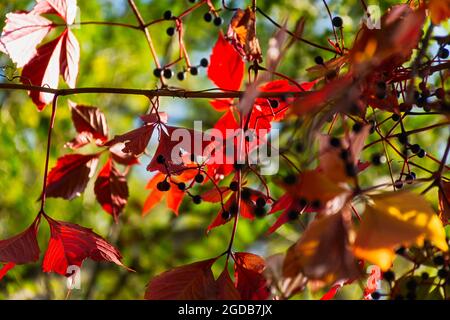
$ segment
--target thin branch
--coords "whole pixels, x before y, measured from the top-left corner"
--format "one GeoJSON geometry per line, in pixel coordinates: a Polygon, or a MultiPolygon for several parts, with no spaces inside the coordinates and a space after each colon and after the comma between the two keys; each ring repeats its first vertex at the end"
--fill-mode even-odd
{"type": "MultiPolygon", "coordinates": [[[[102,93],[109,94],[136,95],[140,95],[150,97],[157,97],[192,98],[219,99],[222,98],[241,98],[245,93],[245,91],[224,91],[217,89],[194,91],[188,91],[181,89],[172,89],[168,88],[156,89],[145,89],[123,88],[93,87],[89,87],[69,89],[57,89],[53,88],[29,85],[12,83],[0,83],[0,90],[12,90],[35,91],[57,94],[59,96],[65,96],[81,94],[98,94],[102,93]]],[[[286,96],[301,97],[311,93],[299,92],[260,92],[258,97],[263,98],[282,98],[286,96]]]]}
{"type": "Polygon", "coordinates": [[[44,213],[44,209],[45,205],[46,197],[47,182],[49,163],[50,155],[51,141],[52,133],[54,125],[56,114],[57,106],[58,94],[55,94],[53,98],[52,105],[52,110],[50,122],[48,130],[47,142],[46,153],[45,167],[44,171],[42,191],[41,200],[41,204],[39,214],[44,213]]]}
{"type": "MultiPolygon", "coordinates": [[[[140,26],[140,28],[144,33],[148,44],[155,64],[157,68],[161,68],[157,54],[155,49],[153,43],[151,36],[145,22],[136,5],[133,0],[128,0],[128,2],[132,10],[135,15],[138,22],[140,26]]],[[[160,80],[163,86],[164,84],[165,86],[165,82],[163,77],[161,75],[160,80]]]]}

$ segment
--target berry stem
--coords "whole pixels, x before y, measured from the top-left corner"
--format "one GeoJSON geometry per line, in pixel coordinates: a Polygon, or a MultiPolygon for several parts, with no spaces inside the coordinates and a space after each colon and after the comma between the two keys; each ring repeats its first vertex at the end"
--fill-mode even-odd
{"type": "MultiPolygon", "coordinates": [[[[151,52],[152,57],[157,68],[161,68],[161,67],[156,51],[154,47],[152,38],[148,29],[143,19],[141,14],[138,9],[134,1],[135,0],[128,0],[128,2],[133,12],[134,13],[139,24],[140,28],[144,33],[151,52]]],[[[165,86],[165,82],[163,77],[161,75],[160,80],[162,85],[165,86]]]]}

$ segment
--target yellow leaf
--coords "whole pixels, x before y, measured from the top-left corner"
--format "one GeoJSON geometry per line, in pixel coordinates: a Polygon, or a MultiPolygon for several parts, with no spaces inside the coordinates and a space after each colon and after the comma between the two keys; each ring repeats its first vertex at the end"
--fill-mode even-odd
{"type": "Polygon", "coordinates": [[[431,241],[435,246],[444,251],[448,251],[448,247],[444,228],[439,218],[423,197],[407,191],[401,192],[393,192],[372,196],[373,203],[369,204],[364,213],[360,227],[358,231],[354,246],[354,252],[356,256],[378,265],[384,270],[389,269],[395,256],[394,249],[402,245],[409,245],[413,244],[422,245],[425,239],[431,241]]]}

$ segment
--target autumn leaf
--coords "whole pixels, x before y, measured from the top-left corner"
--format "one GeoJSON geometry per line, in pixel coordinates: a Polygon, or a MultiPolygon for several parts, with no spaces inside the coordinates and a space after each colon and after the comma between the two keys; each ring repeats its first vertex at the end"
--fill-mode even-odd
{"type": "Polygon", "coordinates": [[[79,70],[80,51],[80,47],[78,41],[74,35],[71,30],[67,30],[67,31],[63,33],[63,43],[61,48],[60,63],[60,73],[67,84],[71,88],[75,88],[79,70]]]}
{"type": "Polygon", "coordinates": [[[130,154],[135,157],[141,155],[145,150],[152,136],[154,129],[161,123],[167,123],[167,114],[162,112],[157,114],[153,113],[140,117],[144,124],[140,127],[124,134],[115,136],[115,137],[104,145],[113,147],[113,146],[120,143],[124,143],[124,147],[122,148],[122,152],[126,154],[130,154]]]}
{"type": "MultiPolygon", "coordinates": [[[[76,0],[43,0],[37,2],[33,10],[27,13],[11,13],[7,15],[7,20],[0,39],[0,51],[7,53],[13,61],[23,68],[21,80],[25,85],[45,86],[57,89],[60,73],[70,88],[75,87],[80,56],[80,48],[77,40],[68,26],[74,23],[77,7],[76,0]],[[49,20],[40,16],[42,14],[56,14],[63,19],[67,26],[57,38],[41,46],[36,50],[37,46],[56,25],[49,20]]],[[[29,95],[40,111],[53,100],[53,94],[37,91],[30,91],[29,95]]]]}
{"type": "MultiPolygon", "coordinates": [[[[22,82],[25,84],[29,84],[37,86],[47,86],[51,88],[57,88],[58,86],[60,71],[60,66],[61,50],[63,43],[63,36],[61,36],[45,44],[38,48],[36,56],[28,63],[24,67],[22,73],[22,82]]],[[[40,111],[43,110],[46,105],[52,101],[54,94],[38,91],[30,91],[29,95],[40,111]]]]}
{"type": "Polygon", "coordinates": [[[239,300],[241,299],[239,291],[238,291],[234,285],[233,281],[231,279],[227,268],[225,268],[220,275],[216,281],[217,293],[216,299],[221,300],[239,300]]]}
{"type": "MultiPolygon", "coordinates": [[[[335,101],[341,97],[344,93],[348,93],[351,86],[354,82],[354,80],[351,74],[349,74],[342,77],[337,78],[327,83],[321,88],[310,92],[306,92],[303,96],[296,99],[295,100],[291,109],[292,113],[302,117],[303,115],[316,112],[321,109],[331,101],[335,101]]],[[[348,96],[345,101],[348,103],[348,96]]]]}
{"type": "Polygon", "coordinates": [[[424,240],[430,240],[435,246],[444,251],[448,251],[448,246],[445,239],[445,231],[439,218],[424,198],[420,196],[407,191],[401,192],[392,192],[371,196],[371,202],[367,206],[362,219],[357,235],[354,246],[355,255],[361,258],[378,265],[381,269],[386,270],[390,268],[395,255],[394,251],[397,247],[411,245],[415,244],[422,245],[424,240]]]}
{"type": "Polygon", "coordinates": [[[381,17],[381,27],[369,29],[365,24],[361,29],[350,52],[350,62],[359,69],[358,70],[367,72],[367,66],[378,66],[382,64],[386,67],[386,63],[392,66],[397,66],[408,60],[412,54],[412,50],[416,48],[421,35],[421,32],[425,18],[424,10],[420,9],[414,10],[407,4],[402,4],[391,7],[388,12],[381,17]]]}
{"type": "Polygon", "coordinates": [[[268,230],[266,234],[270,234],[274,232],[284,224],[292,220],[289,214],[290,212],[295,213],[297,217],[302,209],[304,208],[300,208],[296,202],[294,197],[286,193],[277,200],[271,208],[268,214],[272,214],[277,212],[283,210],[282,214],[281,214],[268,230]]]}
{"type": "Polygon", "coordinates": [[[6,16],[6,23],[4,28],[0,37],[0,51],[8,54],[12,61],[20,68],[27,64],[31,59],[37,55],[36,48],[50,31],[52,28],[52,22],[45,18],[35,14],[25,13],[8,13],[6,16]]]}
{"type": "Polygon", "coordinates": [[[4,276],[8,273],[8,271],[15,267],[15,264],[10,262],[8,263],[6,263],[0,270],[0,281],[2,280],[4,276]]]}
{"type": "Polygon", "coordinates": [[[450,182],[443,181],[441,182],[441,186],[439,189],[439,214],[442,221],[444,225],[448,225],[450,218],[450,182]]]}
{"type": "MultiPolygon", "coordinates": [[[[207,228],[207,232],[217,227],[225,224],[232,220],[230,219],[238,214],[238,195],[235,191],[230,197],[231,189],[221,189],[224,202],[224,204],[214,219],[207,228]]],[[[246,187],[242,187],[239,215],[243,218],[253,220],[257,215],[256,211],[257,207],[256,201],[261,198],[265,203],[271,204],[271,200],[264,193],[257,190],[246,187]]],[[[202,200],[209,202],[217,202],[221,200],[218,191],[208,191],[202,194],[202,200]]]]}
{"type": "Polygon", "coordinates": [[[319,145],[319,170],[325,174],[327,178],[337,183],[344,182],[348,183],[352,182],[353,177],[349,176],[345,167],[349,164],[356,169],[359,161],[361,152],[369,135],[370,130],[370,126],[364,124],[358,132],[352,132],[340,140],[340,147],[336,148],[330,144],[331,137],[327,135],[322,135],[318,137],[319,145]],[[347,158],[343,159],[342,157],[344,151],[347,158]]]}
{"type": "Polygon", "coordinates": [[[213,49],[210,59],[210,63],[208,69],[208,78],[221,89],[226,90],[238,90],[241,86],[244,74],[244,63],[240,55],[234,48],[225,38],[221,32],[220,32],[216,43],[213,49]]]}
{"type": "Polygon", "coordinates": [[[65,145],[67,146],[76,149],[81,147],[90,142],[91,139],[98,140],[99,144],[105,142],[108,138],[108,127],[105,116],[97,107],[79,105],[73,102],[69,101],[69,106],[71,111],[72,121],[78,133],[77,137],[65,145]]]}
{"type": "Polygon", "coordinates": [[[118,143],[109,148],[110,155],[114,162],[127,166],[130,166],[135,165],[140,163],[140,162],[138,157],[130,153],[125,153],[121,150],[125,147],[123,143],[118,143]]]}
{"type": "MultiPolygon", "coordinates": [[[[286,97],[284,99],[278,98],[256,98],[252,110],[248,126],[254,129],[271,129],[271,122],[281,120],[285,117],[286,113],[295,100],[294,98],[286,97]]],[[[311,90],[317,81],[305,82],[297,85],[293,84],[286,80],[282,79],[283,80],[275,80],[267,83],[259,87],[258,90],[262,92],[305,92],[311,90]]]]}
{"type": "Polygon", "coordinates": [[[86,155],[78,154],[70,154],[59,158],[56,165],[49,173],[47,181],[46,197],[59,197],[70,200],[80,195],[86,187],[89,180],[95,171],[98,163],[98,154],[90,154],[86,155]]]}
{"type": "Polygon", "coordinates": [[[39,259],[39,255],[40,251],[37,240],[37,231],[39,223],[39,218],[33,222],[31,226],[21,233],[15,236],[5,240],[0,240],[0,262],[10,262],[16,264],[24,264],[37,261],[39,259]]]}
{"type": "Polygon", "coordinates": [[[206,135],[201,132],[190,129],[170,126],[166,126],[165,128],[160,130],[160,134],[158,147],[151,161],[147,166],[147,170],[151,172],[158,171],[166,174],[170,173],[176,175],[184,169],[188,167],[190,163],[191,155],[195,157],[200,156],[204,156],[204,150],[211,142],[207,139],[206,135]],[[162,164],[157,160],[163,157],[164,161],[162,164]]]}
{"type": "Polygon", "coordinates": [[[430,17],[433,24],[437,25],[444,21],[445,21],[450,18],[450,0],[429,0],[428,8],[430,17]]]}
{"type": "Polygon", "coordinates": [[[69,148],[73,150],[76,150],[81,148],[89,144],[93,139],[93,137],[91,133],[87,132],[83,132],[78,134],[77,133],[76,137],[69,141],[64,144],[64,148],[69,148]]]}
{"type": "Polygon", "coordinates": [[[235,262],[235,285],[243,300],[264,300],[268,298],[270,293],[267,286],[267,282],[264,276],[265,263],[264,259],[257,255],[243,252],[238,252],[234,254],[235,262]]]}
{"type": "Polygon", "coordinates": [[[159,183],[166,180],[166,176],[162,173],[156,174],[148,183],[146,187],[150,192],[145,201],[142,212],[144,216],[149,213],[163,198],[165,196],[167,207],[173,211],[177,215],[181,204],[184,197],[185,192],[178,187],[178,183],[185,183],[193,179],[197,172],[196,170],[186,170],[181,174],[177,176],[173,175],[169,182],[170,188],[168,191],[162,191],[157,188],[158,184],[159,183]]]}
{"type": "Polygon", "coordinates": [[[73,102],[69,101],[70,111],[71,109],[72,120],[76,129],[78,133],[87,132],[91,133],[94,138],[104,141],[107,139],[108,133],[108,127],[104,113],[100,109],[96,107],[81,105],[77,104],[73,102]]]}
{"type": "Polygon", "coordinates": [[[54,272],[63,275],[68,275],[68,266],[76,266],[80,267],[85,259],[89,258],[95,261],[105,261],[114,263],[120,266],[124,266],[121,261],[122,257],[118,250],[100,236],[90,229],[74,224],[67,222],[54,220],[46,216],[46,218],[50,226],[51,235],[47,250],[44,257],[43,264],[43,272],[54,272]]]}
{"type": "Polygon", "coordinates": [[[197,262],[176,268],[165,272],[153,278],[148,285],[145,295],[145,299],[150,300],[205,300],[214,298],[216,295],[216,289],[214,276],[211,270],[211,266],[216,260],[216,258],[198,262],[197,262]]]}
{"type": "Polygon", "coordinates": [[[285,277],[283,274],[283,265],[285,258],[285,253],[279,253],[274,255],[270,256],[265,259],[266,267],[264,271],[264,275],[267,280],[268,286],[273,289],[276,289],[276,295],[282,298],[291,297],[296,293],[304,289],[306,285],[308,280],[305,276],[300,273],[295,276],[294,278],[290,277],[285,277]]]}
{"type": "Polygon", "coordinates": [[[38,2],[33,10],[41,14],[45,13],[48,14],[56,14],[60,16],[68,25],[73,25],[76,16],[77,6],[77,0],[38,0],[38,2]]]}
{"type": "Polygon", "coordinates": [[[306,201],[309,206],[317,203],[318,207],[317,210],[323,211],[329,214],[339,211],[343,206],[348,196],[348,190],[328,178],[328,176],[318,170],[306,170],[298,175],[295,184],[291,185],[285,185],[285,189],[296,199],[302,199],[306,201]]]}
{"type": "Polygon", "coordinates": [[[330,300],[334,298],[338,292],[342,287],[342,284],[335,284],[322,296],[320,300],[330,300]]]}
{"type": "Polygon", "coordinates": [[[32,224],[31,226],[21,233],[5,240],[0,240],[0,262],[7,262],[0,270],[0,281],[6,274],[6,273],[16,265],[29,263],[37,261],[39,259],[40,251],[37,239],[37,232],[40,220],[40,216],[38,216],[32,224]]]}
{"type": "MultiPolygon", "coordinates": [[[[70,30],[66,30],[57,38],[43,45],[37,49],[37,53],[24,67],[22,73],[21,80],[25,85],[46,86],[52,88],[58,88],[59,76],[61,73],[70,87],[74,87],[78,72],[79,54],[79,46],[77,41],[70,30]]],[[[37,91],[30,91],[29,95],[40,111],[52,101],[54,94],[37,91]]]]}
{"type": "Polygon", "coordinates": [[[342,213],[335,214],[316,219],[310,224],[297,243],[290,247],[288,251],[284,262],[283,271],[285,276],[293,277],[300,273],[304,274],[308,278],[319,280],[329,283],[333,283],[340,280],[356,278],[360,274],[356,261],[351,250],[351,245],[349,235],[349,213],[348,209],[344,209],[342,213]]]}
{"type": "Polygon", "coordinates": [[[115,166],[111,158],[110,157],[100,172],[95,182],[94,190],[97,200],[105,211],[113,216],[117,224],[118,221],[119,213],[121,213],[127,202],[129,193],[126,178],[115,166]]]}
{"type": "Polygon", "coordinates": [[[262,62],[262,57],[261,50],[258,39],[256,36],[256,21],[255,12],[249,7],[244,10],[238,8],[235,12],[230,23],[227,34],[227,39],[230,40],[233,45],[238,52],[249,61],[256,61],[260,63],[262,62]]]}
{"type": "Polygon", "coordinates": [[[221,208],[207,228],[207,233],[213,229],[227,223],[235,216],[236,216],[238,209],[236,199],[236,195],[233,196],[228,198],[224,204],[223,208],[221,208]],[[228,213],[225,216],[224,212],[228,213]]]}
{"type": "Polygon", "coordinates": [[[220,187],[218,188],[213,188],[201,194],[201,196],[202,200],[206,202],[217,203],[224,199],[228,198],[228,196],[231,192],[231,190],[227,187],[220,187]]]}

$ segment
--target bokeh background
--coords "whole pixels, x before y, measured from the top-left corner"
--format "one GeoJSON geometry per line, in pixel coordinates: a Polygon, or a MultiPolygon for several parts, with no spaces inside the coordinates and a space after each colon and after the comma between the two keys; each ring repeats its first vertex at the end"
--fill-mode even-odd
{"type": "MultiPolygon", "coordinates": [[[[142,299],[148,279],[163,271],[187,263],[216,256],[225,250],[231,233],[231,223],[216,229],[206,236],[206,228],[219,210],[218,205],[202,204],[197,206],[188,201],[184,201],[178,218],[162,204],[143,218],[141,214],[143,204],[148,192],[144,187],[152,175],[144,170],[151,158],[143,155],[140,165],[133,168],[129,176],[130,199],[118,225],[114,224],[112,217],[104,212],[96,202],[92,182],[82,196],[71,201],[49,198],[46,211],[54,218],[72,222],[91,228],[117,246],[124,257],[124,263],[137,271],[133,274],[112,264],[100,264],[87,261],[83,264],[81,290],[73,290],[69,299],[142,299]]],[[[0,91],[0,240],[9,237],[23,230],[31,223],[39,209],[38,198],[40,194],[44,167],[47,129],[49,124],[50,107],[39,113],[24,91],[0,91]]],[[[157,80],[152,74],[154,67],[145,38],[141,32],[125,28],[96,25],[85,25],[73,30],[81,45],[81,56],[78,86],[145,88],[156,88],[157,80]]],[[[40,263],[15,267],[0,283],[0,299],[65,299],[67,292],[64,276],[42,273],[40,263]]],[[[257,4],[277,22],[285,22],[291,31],[300,17],[306,17],[305,37],[325,46],[328,38],[332,38],[331,24],[322,1],[304,0],[260,0],[257,4]]],[[[265,256],[284,251],[299,238],[300,224],[287,224],[268,238],[264,233],[274,221],[275,215],[264,219],[252,221],[240,220],[235,246],[235,250],[252,252],[265,256]]],[[[73,96],[69,98],[77,103],[98,106],[106,114],[111,136],[129,131],[139,125],[138,116],[146,112],[149,105],[144,97],[95,94],[73,96]]],[[[170,124],[192,127],[192,120],[202,120],[204,128],[212,127],[221,114],[212,109],[206,100],[161,98],[161,109],[168,111],[170,124]]],[[[220,29],[203,21],[204,6],[183,19],[186,32],[185,41],[191,60],[195,64],[209,55],[220,29]]],[[[129,8],[126,0],[77,0],[81,11],[81,21],[109,21],[136,24],[135,17],[129,8]]],[[[295,43],[281,65],[279,71],[300,81],[311,80],[305,69],[314,65],[314,56],[321,55],[328,60],[332,55],[301,43],[295,43]]],[[[60,98],[52,145],[50,166],[54,166],[57,158],[70,151],[63,147],[75,134],[66,97],[60,98]]],[[[328,1],[331,12],[344,18],[344,33],[347,44],[352,42],[363,14],[359,0],[328,1]]],[[[192,5],[188,0],[136,0],[145,20],[150,21],[162,17],[164,11],[170,10],[176,15],[192,5]]],[[[171,38],[164,32],[171,22],[162,22],[149,28],[162,64],[174,59],[178,53],[176,37],[171,38]]],[[[429,153],[441,158],[448,129],[443,128],[417,136],[417,143],[426,146],[429,153]]],[[[189,76],[182,82],[172,78],[168,84],[190,90],[198,90],[214,87],[207,78],[205,69],[201,69],[198,77],[189,76]]],[[[31,0],[1,0],[0,5],[0,29],[7,12],[30,9],[35,2],[31,0]]],[[[368,169],[362,177],[362,184],[368,186],[378,182],[389,181],[387,166],[368,169]]],[[[268,40],[277,30],[272,24],[258,15],[258,33],[263,51],[267,49],[268,40]]],[[[361,298],[361,282],[343,289],[338,298],[361,298]]],[[[19,74],[6,55],[0,55],[0,61],[5,77],[19,74]]],[[[292,153],[291,158],[298,163],[308,163],[314,154],[314,146],[310,146],[305,153],[292,153]]],[[[43,222],[38,235],[42,254],[46,248],[49,236],[48,226],[43,222]]],[[[439,121],[433,116],[409,120],[407,127],[418,127],[439,121]]],[[[298,298],[319,298],[324,292],[307,289],[298,298]]],[[[274,179],[268,179],[275,198],[283,193],[274,179]]],[[[380,5],[383,10],[396,1],[367,1],[367,3],[380,5]]],[[[250,1],[227,1],[228,5],[245,8],[250,1]]],[[[289,118],[286,125],[278,126],[283,130],[282,141],[289,137],[289,118]]],[[[373,152],[382,152],[380,145],[362,154],[368,160],[373,152]]],[[[224,31],[231,17],[231,12],[222,12],[225,24],[221,27],[224,31]]],[[[447,23],[436,31],[446,35],[449,28],[447,23]]],[[[393,161],[394,172],[399,172],[401,164],[393,161]]],[[[436,195],[432,192],[429,197],[436,204],[436,195]]],[[[435,169],[433,163],[423,163],[431,169],[435,169]]],[[[407,262],[395,261],[399,268],[407,262]]],[[[289,169],[283,168],[279,175],[287,173],[289,169]]],[[[178,64],[173,70],[181,70],[183,66],[178,64]]],[[[0,81],[8,82],[7,78],[1,76],[0,81]]],[[[154,140],[148,150],[154,150],[154,140]]],[[[48,40],[56,35],[50,33],[48,40]]],[[[219,269],[221,261],[214,267],[219,269]]],[[[220,1],[214,1],[217,8],[220,1]]]]}

